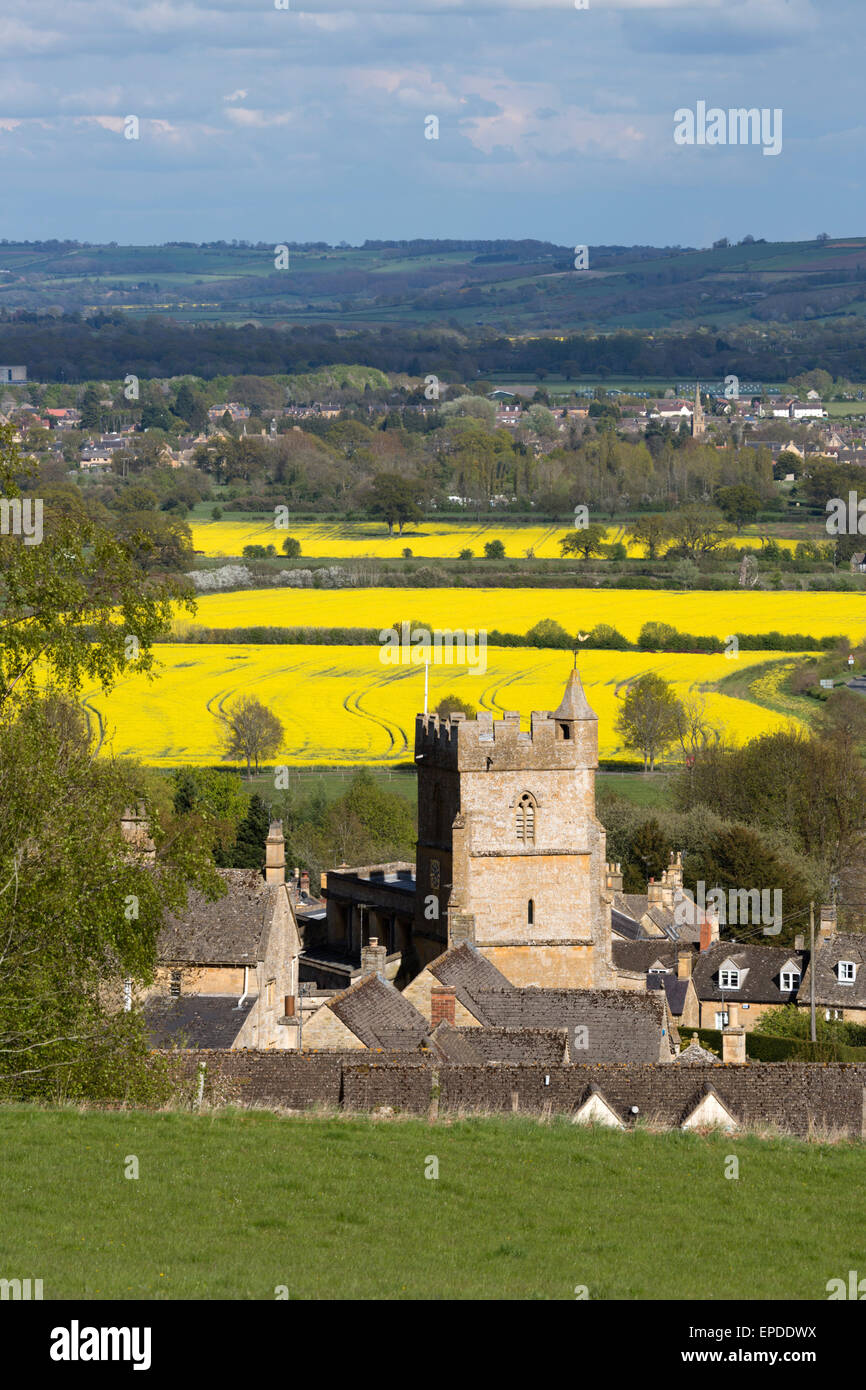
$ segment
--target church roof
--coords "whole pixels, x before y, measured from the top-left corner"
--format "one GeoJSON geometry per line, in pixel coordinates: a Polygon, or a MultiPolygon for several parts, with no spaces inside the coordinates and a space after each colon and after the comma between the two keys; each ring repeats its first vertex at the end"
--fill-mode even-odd
{"type": "Polygon", "coordinates": [[[556,720],[596,720],[597,716],[588,704],[576,666],[570,673],[562,699],[559,706],[553,713],[552,718],[556,720]]]}

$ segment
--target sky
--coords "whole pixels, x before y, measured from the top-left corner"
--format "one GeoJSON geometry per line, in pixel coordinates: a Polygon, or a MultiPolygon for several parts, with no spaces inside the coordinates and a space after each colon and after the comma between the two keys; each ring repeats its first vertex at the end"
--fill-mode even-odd
{"type": "Polygon", "coordinates": [[[0,237],[151,244],[168,240],[341,241],[424,238],[536,238],[564,245],[637,244],[706,246],[721,236],[790,240],[866,233],[863,179],[865,0],[587,0],[510,0],[121,0],[0,0],[0,237]],[[769,157],[755,144],[676,144],[675,112],[719,107],[781,110],[782,149],[769,157]]]}

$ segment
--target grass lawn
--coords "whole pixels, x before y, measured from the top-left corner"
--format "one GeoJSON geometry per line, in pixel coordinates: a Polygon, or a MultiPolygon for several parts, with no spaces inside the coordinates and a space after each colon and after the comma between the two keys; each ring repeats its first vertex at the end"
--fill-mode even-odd
{"type": "Polygon", "coordinates": [[[46,1298],[273,1299],[280,1284],[296,1299],[572,1299],[579,1284],[595,1299],[825,1299],[827,1281],[863,1264],[861,1234],[866,1216],[866,1150],[861,1146],[808,1144],[792,1140],[582,1130],[561,1119],[546,1125],[521,1117],[481,1118],[437,1124],[224,1111],[211,1115],[79,1112],[6,1107],[0,1111],[3,1276],[43,1278],[46,1298]],[[728,1154],[739,1158],[739,1178],[725,1178],[728,1154]],[[139,1179],[123,1176],[130,1155],[138,1157],[139,1179]],[[438,1180],[424,1179],[431,1155],[439,1160],[438,1180]]]}
{"type": "Polygon", "coordinates": [[[656,771],[652,773],[608,773],[600,772],[596,774],[596,792],[608,791],[641,807],[671,807],[671,778],[664,773],[656,771]]]}

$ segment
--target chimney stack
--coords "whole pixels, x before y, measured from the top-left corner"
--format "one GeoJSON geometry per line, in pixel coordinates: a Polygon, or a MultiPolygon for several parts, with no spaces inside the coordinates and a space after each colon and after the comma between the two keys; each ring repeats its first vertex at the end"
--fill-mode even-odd
{"type": "Polygon", "coordinates": [[[431,1028],[435,1029],[440,1022],[445,1022],[454,1027],[455,1022],[456,990],[454,986],[434,986],[431,991],[431,1028]]]}
{"type": "Polygon", "coordinates": [[[300,877],[300,893],[309,895],[310,885],[310,878],[308,870],[301,870],[300,877]]]}
{"type": "Polygon", "coordinates": [[[819,941],[826,941],[834,935],[836,931],[836,910],[835,905],[821,905],[820,910],[819,941]]]}
{"type": "Polygon", "coordinates": [[[651,877],[648,883],[647,894],[649,907],[663,905],[664,895],[664,884],[660,882],[657,883],[654,878],[651,877]]]}
{"type": "Polygon", "coordinates": [[[722,1059],[725,1064],[742,1065],[746,1064],[746,1038],[745,1031],[739,1021],[739,1004],[730,1001],[727,1006],[728,1023],[722,1031],[722,1059]]]}
{"type": "Polygon", "coordinates": [[[689,947],[680,947],[677,952],[677,975],[679,979],[690,979],[692,975],[693,961],[693,950],[689,947]]]}
{"type": "Polygon", "coordinates": [[[623,877],[620,863],[607,863],[605,867],[606,875],[606,887],[609,892],[616,893],[622,893],[623,889],[623,877]]]}
{"type": "Polygon", "coordinates": [[[285,883],[285,843],[282,826],[282,821],[278,820],[270,822],[269,832],[266,842],[266,860],[265,875],[266,883],[270,885],[277,885],[285,883]]]}
{"type": "Polygon", "coordinates": [[[804,934],[797,934],[794,939],[794,947],[795,951],[802,952],[805,948],[805,938],[804,934]]]}
{"type": "Polygon", "coordinates": [[[368,943],[361,948],[361,976],[364,977],[371,974],[385,974],[386,960],[387,951],[384,945],[380,945],[377,937],[370,937],[368,943]]]}

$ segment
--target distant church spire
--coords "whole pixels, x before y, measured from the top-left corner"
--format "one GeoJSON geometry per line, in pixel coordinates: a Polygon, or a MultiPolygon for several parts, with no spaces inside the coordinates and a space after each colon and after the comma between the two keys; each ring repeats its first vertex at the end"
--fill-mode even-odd
{"type": "Polygon", "coordinates": [[[700,393],[699,381],[696,385],[695,398],[692,427],[692,434],[694,438],[702,437],[705,432],[705,418],[700,393]]]}

